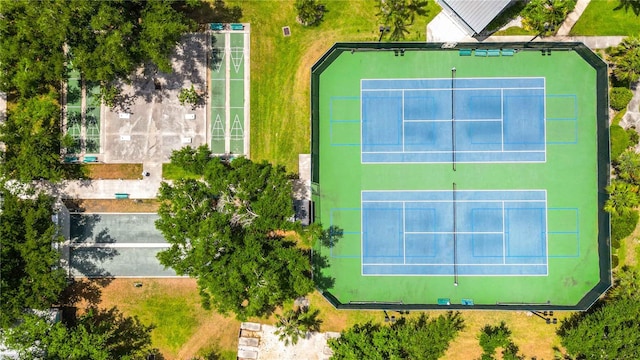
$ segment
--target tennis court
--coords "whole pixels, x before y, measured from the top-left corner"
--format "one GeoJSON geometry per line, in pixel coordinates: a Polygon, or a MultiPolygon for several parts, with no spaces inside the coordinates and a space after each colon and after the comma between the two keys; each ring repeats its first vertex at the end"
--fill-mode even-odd
{"type": "Polygon", "coordinates": [[[362,161],[369,163],[415,162],[541,162],[545,160],[545,95],[544,78],[491,78],[487,79],[455,78],[453,69],[451,79],[426,79],[404,80],[369,79],[361,81],[362,115],[362,161]]]}
{"type": "Polygon", "coordinates": [[[362,193],[362,212],[363,244],[362,259],[363,275],[528,275],[547,275],[546,214],[546,191],[475,191],[453,190],[449,191],[427,191],[407,192],[367,191],[362,193]]]}
{"type": "Polygon", "coordinates": [[[497,44],[494,57],[469,56],[473,43],[441,48],[442,44],[390,44],[352,43],[335,45],[312,68],[312,194],[316,221],[331,229],[332,241],[319,241],[314,247],[314,277],[326,298],[337,308],[396,309],[480,308],[515,309],[587,309],[611,284],[611,272],[608,215],[602,210],[609,173],[607,90],[606,64],[584,45],[573,43],[519,43],[497,44]]]}
{"type": "Polygon", "coordinates": [[[161,233],[155,227],[155,221],[159,218],[156,213],[75,213],[70,216],[69,262],[71,275],[81,277],[176,277],[175,271],[170,268],[165,269],[156,258],[157,253],[169,247],[161,233]]]}

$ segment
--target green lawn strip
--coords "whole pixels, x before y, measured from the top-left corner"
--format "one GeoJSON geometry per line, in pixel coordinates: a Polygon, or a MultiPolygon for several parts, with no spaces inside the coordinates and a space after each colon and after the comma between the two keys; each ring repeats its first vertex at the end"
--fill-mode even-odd
{"type": "Polygon", "coordinates": [[[202,176],[185,171],[183,168],[170,163],[164,163],[162,167],[162,175],[163,179],[172,180],[176,180],[186,178],[194,179],[198,179],[202,176]]]}
{"type": "Polygon", "coordinates": [[[571,30],[570,35],[598,35],[602,36],[613,35],[637,35],[640,31],[640,17],[635,15],[631,9],[625,11],[624,9],[614,10],[620,4],[620,0],[598,0],[590,2],[588,6],[577,22],[571,30]]]}
{"type": "Polygon", "coordinates": [[[507,28],[508,29],[498,31],[492,34],[494,36],[504,36],[523,35],[535,35],[535,32],[526,30],[523,28],[515,26],[507,28]]]}
{"type": "MultiPolygon", "coordinates": [[[[240,6],[244,12],[241,21],[251,23],[251,157],[256,160],[266,159],[277,164],[285,165],[289,171],[298,171],[298,153],[309,153],[310,131],[309,117],[310,111],[309,94],[310,90],[309,77],[310,66],[335,42],[358,41],[377,41],[379,34],[378,27],[380,23],[375,14],[379,12],[372,1],[325,1],[326,10],[323,22],[317,27],[303,27],[297,23],[294,1],[228,1],[227,6],[240,6]],[[285,38],[282,34],[282,26],[291,26],[291,36],[285,38]]],[[[441,8],[431,0],[428,5],[429,13],[427,17],[417,17],[405,40],[425,41],[426,24],[438,14],[441,8]]]]}

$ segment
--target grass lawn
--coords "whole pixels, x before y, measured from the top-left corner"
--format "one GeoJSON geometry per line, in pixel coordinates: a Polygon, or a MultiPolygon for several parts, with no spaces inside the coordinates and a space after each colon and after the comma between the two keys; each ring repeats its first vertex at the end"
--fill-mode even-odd
{"type": "Polygon", "coordinates": [[[160,203],[157,199],[153,199],[75,199],[65,199],[64,202],[68,209],[75,212],[113,212],[136,213],[144,213],[155,212],[159,209],[160,203]]]}
{"type": "Polygon", "coordinates": [[[589,4],[585,11],[571,30],[570,35],[636,35],[640,33],[640,17],[635,15],[630,8],[627,12],[623,9],[618,10],[614,10],[619,4],[620,0],[592,0],[589,4]]]}
{"type": "Polygon", "coordinates": [[[78,166],[83,167],[83,171],[89,179],[119,179],[128,180],[141,179],[143,167],[142,164],[82,164],[78,166]]]}
{"type": "Polygon", "coordinates": [[[199,179],[201,176],[186,171],[180,167],[170,163],[163,163],[162,168],[162,178],[170,180],[187,179],[187,178],[194,179],[199,179]]]}
{"type": "MultiPolygon", "coordinates": [[[[374,0],[324,1],[327,11],[324,16],[324,20],[319,26],[307,28],[297,24],[294,1],[227,1],[227,6],[241,6],[243,14],[241,21],[251,23],[251,157],[255,160],[267,160],[273,163],[285,165],[289,172],[298,172],[298,153],[310,153],[310,68],[335,42],[356,41],[377,41],[379,35],[377,13],[374,0]],[[291,26],[291,36],[285,38],[282,34],[282,26],[291,26]]],[[[429,1],[429,14],[425,17],[418,17],[409,30],[406,41],[426,41],[426,24],[441,11],[435,1],[429,1]]]]}
{"type": "Polygon", "coordinates": [[[158,349],[165,360],[180,359],[189,359],[197,355],[204,356],[213,351],[218,354],[220,359],[236,359],[237,349],[237,339],[240,323],[232,317],[225,317],[212,311],[204,310],[200,305],[200,300],[195,281],[191,279],[115,279],[102,289],[101,301],[99,306],[109,308],[116,305],[126,316],[136,316],[145,324],[154,324],[155,328],[152,332],[152,346],[158,349]],[[136,281],[141,281],[143,286],[139,288],[133,287],[136,281]]]}
{"type": "MultiPolygon", "coordinates": [[[[201,308],[195,281],[191,279],[142,279],[143,286],[139,288],[132,286],[136,279],[115,279],[103,289],[100,306],[108,307],[116,306],[128,316],[137,316],[146,324],[156,324],[152,334],[153,345],[161,351],[165,359],[186,359],[196,355],[203,355],[208,351],[213,350],[225,359],[235,359],[238,332],[240,323],[231,316],[225,317],[213,311],[207,311],[201,308]]],[[[451,344],[443,359],[466,360],[480,357],[481,351],[477,337],[482,327],[487,324],[497,325],[500,321],[504,320],[513,333],[513,340],[528,358],[533,357],[548,359],[553,359],[553,346],[559,346],[559,339],[555,334],[556,326],[548,325],[542,320],[534,316],[529,316],[524,312],[466,311],[462,313],[465,321],[465,328],[451,344]]],[[[309,295],[311,307],[320,309],[321,331],[340,331],[355,324],[369,321],[384,323],[384,313],[380,311],[339,311],[333,308],[317,291],[309,295]]],[[[249,319],[253,321],[271,324],[275,324],[275,316],[268,319],[249,319]]],[[[429,312],[429,316],[434,317],[444,312],[435,311],[429,312]]],[[[555,313],[559,319],[564,318],[569,313],[555,313]]],[[[411,312],[408,316],[418,316],[420,312],[411,312]]],[[[401,316],[397,313],[389,312],[390,315],[401,316]]]]}
{"type": "Polygon", "coordinates": [[[515,26],[513,26],[503,30],[501,30],[494,33],[493,36],[508,36],[525,35],[529,35],[534,36],[536,32],[526,30],[523,28],[515,26]]]}

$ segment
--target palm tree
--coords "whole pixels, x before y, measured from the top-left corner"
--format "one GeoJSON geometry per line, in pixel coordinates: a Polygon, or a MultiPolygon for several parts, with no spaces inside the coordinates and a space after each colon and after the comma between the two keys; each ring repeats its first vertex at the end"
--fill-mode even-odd
{"type": "Polygon", "coordinates": [[[428,4],[428,0],[378,0],[377,4],[380,10],[380,11],[377,15],[383,24],[393,26],[390,38],[393,41],[402,40],[408,32],[407,26],[413,25],[416,15],[425,16],[429,11],[425,8],[428,4]]]}
{"type": "Polygon", "coordinates": [[[279,340],[284,342],[287,346],[290,344],[295,345],[301,337],[305,336],[308,332],[319,331],[321,320],[316,317],[319,315],[319,310],[316,310],[309,312],[308,308],[296,308],[298,309],[285,311],[282,315],[276,315],[277,321],[275,334],[279,336],[279,340]]]}
{"type": "Polygon", "coordinates": [[[637,36],[625,37],[618,46],[612,48],[608,51],[613,65],[613,73],[616,78],[621,81],[636,82],[640,77],[640,37],[637,36]]]}
{"type": "Polygon", "coordinates": [[[630,8],[636,16],[640,16],[640,0],[619,0],[619,5],[613,10],[617,10],[624,9],[626,13],[630,8]]]}
{"type": "Polygon", "coordinates": [[[618,157],[617,162],[616,171],[619,178],[636,185],[640,185],[640,154],[636,153],[633,149],[629,149],[624,152],[618,157]]]}
{"type": "Polygon", "coordinates": [[[609,195],[609,199],[605,203],[604,210],[612,214],[624,214],[629,212],[639,205],[640,200],[638,194],[639,186],[631,184],[618,180],[614,180],[606,189],[609,195]]]}

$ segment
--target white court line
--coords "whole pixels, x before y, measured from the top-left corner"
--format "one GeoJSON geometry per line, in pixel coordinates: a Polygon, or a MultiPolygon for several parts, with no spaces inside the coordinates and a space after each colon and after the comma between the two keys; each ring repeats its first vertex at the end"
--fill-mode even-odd
{"type": "Polygon", "coordinates": [[[501,116],[502,120],[501,125],[501,150],[504,151],[504,89],[501,89],[501,116]]]}
{"type": "MultiPolygon", "coordinates": [[[[453,200],[362,200],[362,203],[453,203],[453,200]]],[[[456,198],[456,203],[499,203],[503,202],[508,203],[534,203],[538,202],[542,203],[546,203],[546,200],[457,200],[456,198]]]]}
{"type": "Polygon", "coordinates": [[[506,264],[506,240],[505,213],[505,203],[503,200],[502,205],[502,221],[503,249],[503,264],[506,264]]]}
{"type": "MultiPolygon", "coordinates": [[[[446,88],[387,88],[365,89],[361,89],[362,92],[387,92],[392,91],[396,92],[405,91],[451,91],[451,86],[446,88]]],[[[455,91],[467,91],[490,90],[544,90],[544,87],[487,87],[485,88],[455,88],[455,91]]]]}
{"type": "Polygon", "coordinates": [[[405,94],[403,89],[402,94],[402,125],[401,123],[402,129],[402,150],[404,153],[405,149],[405,125],[404,127],[405,119],[405,94]]]}
{"type": "MultiPolygon", "coordinates": [[[[483,151],[473,150],[456,150],[455,153],[503,153],[507,154],[512,153],[544,153],[546,150],[510,150],[506,151],[498,150],[487,150],[483,151]]],[[[436,150],[432,151],[409,151],[405,152],[401,151],[362,151],[363,154],[420,154],[443,153],[451,153],[451,150],[447,151],[441,151],[436,150]]]]}
{"type": "Polygon", "coordinates": [[[406,224],[405,207],[405,203],[403,203],[402,211],[403,223],[403,263],[406,264],[406,233],[407,235],[406,228],[406,224]]]}
{"type": "MultiPolygon", "coordinates": [[[[361,79],[361,84],[363,80],[364,81],[376,82],[385,81],[399,81],[416,80],[420,81],[437,80],[445,80],[449,81],[451,79],[447,77],[445,78],[409,78],[411,79],[403,78],[383,78],[385,79],[377,78],[369,78],[361,79]]],[[[536,76],[524,77],[521,76],[517,77],[479,77],[457,78],[463,80],[473,80],[477,79],[484,80],[488,79],[491,80],[503,80],[526,79],[544,79],[544,77],[536,76]]]]}
{"type": "MultiPolygon", "coordinates": [[[[432,263],[423,263],[401,264],[396,264],[374,263],[363,263],[362,266],[425,266],[453,266],[453,263],[440,263],[436,264],[432,263]]],[[[505,265],[500,263],[499,264],[489,263],[468,263],[462,264],[456,263],[455,266],[498,266],[502,267],[507,266],[544,266],[545,264],[520,263],[508,264],[505,265]]],[[[529,256],[530,259],[535,257],[529,256]]],[[[542,258],[542,256],[538,256],[540,257],[535,258],[542,258]]]]}
{"type": "Polygon", "coordinates": [[[453,233],[460,234],[468,235],[483,234],[504,234],[501,232],[483,232],[463,231],[457,231],[455,232],[451,231],[447,232],[422,232],[416,231],[414,232],[405,232],[405,234],[455,234],[453,233]]]}
{"type": "MultiPolygon", "coordinates": [[[[500,122],[504,120],[502,119],[495,119],[491,118],[483,119],[460,119],[456,118],[455,121],[458,122],[500,122]]],[[[451,119],[438,119],[434,120],[428,119],[414,119],[410,120],[403,120],[403,122],[451,122],[451,119]]]]}
{"type": "MultiPolygon", "coordinates": [[[[516,164],[528,164],[543,163],[547,161],[545,160],[516,161],[505,160],[495,161],[462,161],[456,160],[457,164],[516,164]]],[[[362,161],[361,159],[361,164],[450,164],[452,161],[392,161],[394,162],[386,161],[362,161]]]]}
{"type": "Polygon", "coordinates": [[[70,248],[132,248],[168,248],[172,245],[168,243],[98,243],[92,242],[74,243],[69,243],[70,248]]]}

